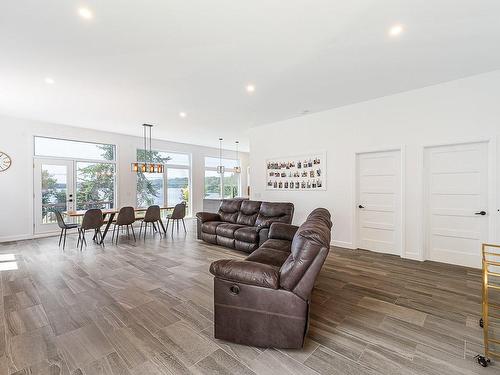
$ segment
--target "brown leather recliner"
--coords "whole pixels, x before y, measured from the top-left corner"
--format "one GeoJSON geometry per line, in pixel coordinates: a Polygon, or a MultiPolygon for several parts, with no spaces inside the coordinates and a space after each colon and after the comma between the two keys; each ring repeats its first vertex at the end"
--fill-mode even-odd
{"type": "Polygon", "coordinates": [[[271,202],[266,202],[236,199],[223,200],[217,214],[213,213],[201,212],[197,213],[197,230],[198,238],[207,242],[251,253],[267,240],[270,225],[274,222],[291,223],[293,215],[294,207],[293,203],[271,202]]]}
{"type": "Polygon", "coordinates": [[[243,260],[219,260],[211,264],[210,271],[214,276],[215,338],[237,343],[262,347],[289,348],[302,348],[308,325],[310,296],[316,279],[329,252],[332,225],[329,212],[322,207],[314,210],[300,227],[279,223],[273,223],[270,228],[269,239],[259,248],[243,260]]]}

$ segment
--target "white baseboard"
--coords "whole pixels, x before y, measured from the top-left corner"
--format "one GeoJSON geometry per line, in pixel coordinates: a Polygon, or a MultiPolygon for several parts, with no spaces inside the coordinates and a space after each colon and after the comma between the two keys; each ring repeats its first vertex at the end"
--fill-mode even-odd
{"type": "Polygon", "coordinates": [[[24,235],[6,236],[0,237],[0,243],[7,242],[18,241],[32,239],[34,235],[30,234],[22,234],[24,235]]]}
{"type": "Polygon", "coordinates": [[[423,261],[426,259],[423,259],[420,253],[414,253],[406,252],[403,258],[406,259],[414,260],[419,261],[423,261]]]}
{"type": "Polygon", "coordinates": [[[353,242],[338,241],[334,240],[332,241],[331,242],[331,246],[339,247],[343,248],[352,249],[356,249],[356,247],[351,243],[353,242]]]}

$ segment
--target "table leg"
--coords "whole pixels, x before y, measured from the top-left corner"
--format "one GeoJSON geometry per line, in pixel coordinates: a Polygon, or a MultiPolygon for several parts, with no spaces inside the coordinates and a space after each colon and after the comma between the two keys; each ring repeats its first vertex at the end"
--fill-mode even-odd
{"type": "Polygon", "coordinates": [[[159,221],[165,235],[166,235],[166,229],[164,225],[163,220],[162,221],[161,217],[159,221]]]}
{"type": "MultiPolygon", "coordinates": [[[[109,217],[108,222],[105,228],[104,232],[102,236],[101,244],[104,243],[105,238],[108,231],[110,227],[110,226],[113,221],[115,214],[116,213],[111,213],[109,217]]],[[[105,219],[106,214],[104,214],[103,216],[105,219]]]]}

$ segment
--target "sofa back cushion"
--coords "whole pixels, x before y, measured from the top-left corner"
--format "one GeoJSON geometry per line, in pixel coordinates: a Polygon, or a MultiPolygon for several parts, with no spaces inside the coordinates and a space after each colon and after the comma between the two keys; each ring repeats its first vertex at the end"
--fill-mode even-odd
{"type": "Polygon", "coordinates": [[[281,222],[285,223],[290,224],[292,220],[294,209],[293,203],[271,202],[262,202],[259,213],[256,220],[255,225],[258,226],[264,226],[269,227],[272,222],[281,222]]]}
{"type": "Polygon", "coordinates": [[[238,216],[243,200],[235,199],[228,199],[222,201],[218,211],[222,221],[232,223],[236,223],[238,216]]]}
{"type": "MultiPolygon", "coordinates": [[[[294,236],[291,247],[291,253],[283,265],[280,270],[280,283],[281,287],[287,290],[293,291],[320,253],[327,253],[330,245],[332,223],[329,211],[323,208],[318,208],[313,211],[299,228],[294,236]]],[[[314,281],[321,267],[318,267],[315,275],[308,275],[309,280],[308,283],[311,284],[310,289],[312,288],[314,281]]],[[[323,258],[321,264],[324,260],[323,258]]]]}
{"type": "Polygon", "coordinates": [[[255,201],[247,200],[242,202],[239,213],[237,219],[237,224],[247,225],[250,226],[254,226],[261,207],[261,201],[255,201]]]}

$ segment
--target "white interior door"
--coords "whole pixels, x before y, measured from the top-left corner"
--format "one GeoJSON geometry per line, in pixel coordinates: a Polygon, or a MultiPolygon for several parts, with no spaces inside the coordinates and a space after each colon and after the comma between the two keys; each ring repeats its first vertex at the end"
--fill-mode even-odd
{"type": "Polygon", "coordinates": [[[358,227],[358,248],[392,254],[401,255],[401,154],[399,150],[392,151],[365,153],[357,155],[358,227]]]}
{"type": "Polygon", "coordinates": [[[427,195],[426,226],[426,233],[427,253],[430,260],[475,267],[481,267],[481,243],[487,241],[488,237],[488,144],[485,142],[426,148],[425,156],[426,184],[427,195]]]}
{"type": "Polygon", "coordinates": [[[54,210],[66,211],[74,209],[74,170],[72,161],[52,159],[35,159],[34,164],[34,221],[35,233],[45,233],[54,231],[58,229],[57,222],[54,210]]]}

